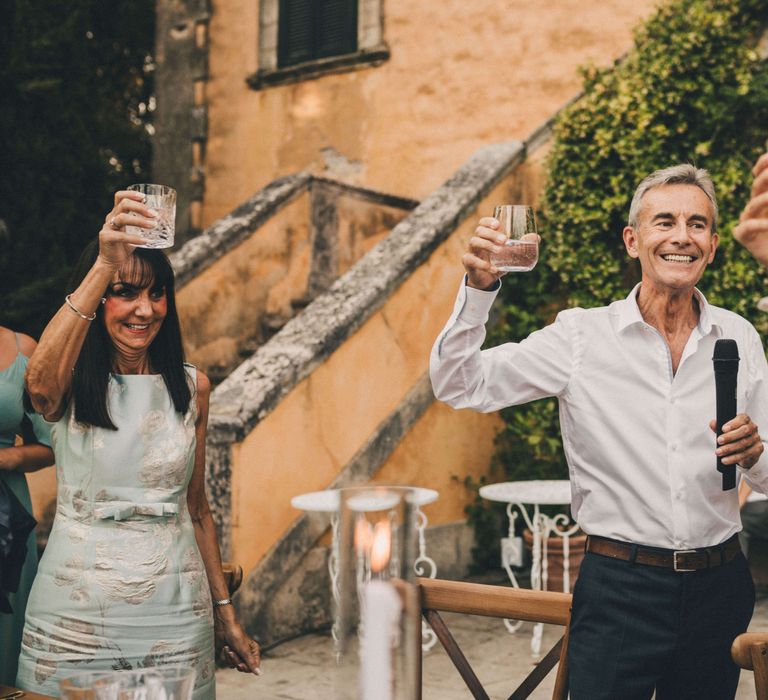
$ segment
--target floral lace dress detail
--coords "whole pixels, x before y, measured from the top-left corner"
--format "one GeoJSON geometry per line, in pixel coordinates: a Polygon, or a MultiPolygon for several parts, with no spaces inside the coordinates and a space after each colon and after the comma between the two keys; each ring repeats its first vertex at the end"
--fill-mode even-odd
{"type": "MultiPolygon", "coordinates": [[[[197,672],[194,699],[214,698],[213,619],[208,583],[186,503],[187,487],[194,467],[196,404],[194,397],[187,415],[181,416],[174,409],[161,375],[112,375],[108,391],[108,407],[117,431],[85,426],[75,421],[72,404],[50,431],[57,464],[58,494],[56,519],[28,603],[17,685],[40,693],[58,695],[58,680],[81,670],[135,669],[164,664],[194,665],[197,672]]],[[[195,368],[187,367],[188,374],[195,381],[195,368]]]]}

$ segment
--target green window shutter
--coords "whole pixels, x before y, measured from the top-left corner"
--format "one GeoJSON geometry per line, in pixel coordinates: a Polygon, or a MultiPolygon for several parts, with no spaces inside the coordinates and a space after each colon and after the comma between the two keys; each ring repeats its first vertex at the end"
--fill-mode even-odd
{"type": "Polygon", "coordinates": [[[352,53],[357,50],[357,0],[318,0],[317,5],[323,7],[317,18],[317,31],[316,58],[352,53]]]}
{"type": "Polygon", "coordinates": [[[280,68],[316,59],[353,53],[357,50],[357,18],[358,0],[280,0],[279,11],[278,62],[280,68]]]}
{"type": "Polygon", "coordinates": [[[294,65],[314,58],[314,41],[313,12],[314,0],[280,0],[279,12],[278,61],[279,67],[294,65]]]}

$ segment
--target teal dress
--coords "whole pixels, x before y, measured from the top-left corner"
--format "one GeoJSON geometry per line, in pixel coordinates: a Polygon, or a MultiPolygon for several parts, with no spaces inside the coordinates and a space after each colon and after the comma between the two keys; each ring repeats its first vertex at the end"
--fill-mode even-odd
{"type": "MultiPolygon", "coordinates": [[[[0,614],[0,684],[10,685],[14,684],[24,621],[24,611],[37,568],[37,551],[34,530],[28,537],[27,552],[17,592],[8,596],[13,614],[0,614]]],[[[0,373],[0,448],[14,446],[16,436],[21,430],[22,420],[25,414],[22,401],[24,385],[24,376],[28,358],[19,351],[13,363],[0,373]]],[[[6,483],[28,511],[33,512],[25,474],[17,471],[0,470],[0,480],[6,483]]],[[[36,413],[30,412],[26,416],[30,419],[36,438],[40,443],[50,446],[49,428],[36,413]]]]}
{"type": "MultiPolygon", "coordinates": [[[[28,603],[17,681],[18,687],[56,697],[60,679],[82,671],[133,669],[169,664],[194,665],[197,675],[194,699],[215,698],[213,624],[210,590],[187,506],[187,488],[194,467],[196,397],[185,416],[175,411],[161,375],[111,375],[106,400],[116,431],[82,425],[74,420],[72,401],[51,432],[58,477],[57,514],[28,603]]],[[[188,375],[195,386],[196,370],[187,366],[188,375]]]]}

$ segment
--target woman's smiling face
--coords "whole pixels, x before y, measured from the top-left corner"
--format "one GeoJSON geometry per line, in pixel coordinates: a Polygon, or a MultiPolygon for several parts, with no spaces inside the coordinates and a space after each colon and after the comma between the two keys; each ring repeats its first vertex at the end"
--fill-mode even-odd
{"type": "Polygon", "coordinates": [[[167,300],[165,288],[155,284],[154,279],[146,280],[143,271],[133,264],[127,269],[123,268],[115,277],[107,290],[103,319],[106,330],[117,352],[133,357],[138,353],[145,353],[158,333],[167,314],[167,300]]]}

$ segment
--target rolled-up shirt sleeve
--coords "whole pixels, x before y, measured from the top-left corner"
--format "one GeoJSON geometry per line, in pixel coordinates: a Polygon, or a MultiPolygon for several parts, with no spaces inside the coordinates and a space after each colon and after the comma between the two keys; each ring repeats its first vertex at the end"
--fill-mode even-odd
{"type": "Polygon", "coordinates": [[[464,280],[459,291],[453,313],[434,344],[430,359],[430,375],[435,397],[455,408],[470,408],[484,413],[546,397],[559,395],[567,389],[574,362],[572,330],[567,320],[568,312],[561,313],[553,324],[533,333],[520,343],[508,343],[486,350],[480,350],[486,336],[485,325],[498,291],[483,291],[468,287],[464,280]]]}
{"type": "Polygon", "coordinates": [[[747,342],[747,367],[748,375],[746,413],[757,426],[763,443],[764,450],[758,461],[748,470],[740,469],[751,487],[756,491],[768,495],[768,366],[762,344],[756,330],[751,329],[747,342]]]}

